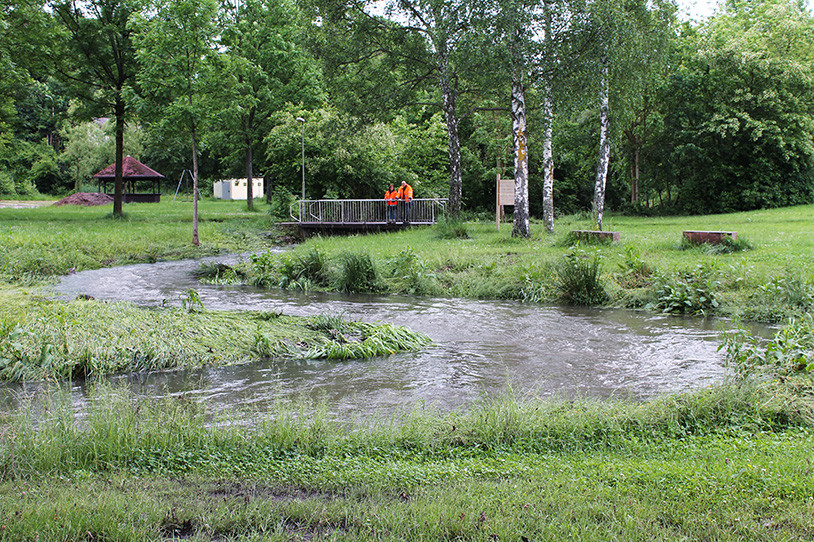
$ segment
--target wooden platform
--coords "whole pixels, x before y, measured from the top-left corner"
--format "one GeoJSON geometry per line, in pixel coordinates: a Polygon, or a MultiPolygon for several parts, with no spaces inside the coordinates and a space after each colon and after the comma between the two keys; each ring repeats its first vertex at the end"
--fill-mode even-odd
{"type": "Polygon", "coordinates": [[[683,232],[683,237],[692,244],[720,244],[729,241],[737,241],[737,231],[714,231],[692,230],[688,230],[683,232]]]}
{"type": "Polygon", "coordinates": [[[400,223],[373,222],[363,223],[319,222],[284,222],[277,225],[294,230],[297,230],[298,236],[302,238],[307,238],[317,234],[324,235],[343,235],[373,232],[398,231],[412,227],[419,227],[430,226],[434,223],[428,222],[412,222],[408,224],[400,223]]]}

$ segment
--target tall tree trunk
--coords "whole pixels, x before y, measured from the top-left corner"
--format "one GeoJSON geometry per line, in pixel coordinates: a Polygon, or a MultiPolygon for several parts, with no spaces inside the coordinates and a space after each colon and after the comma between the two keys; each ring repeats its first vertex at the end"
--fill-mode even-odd
{"type": "MultiPolygon", "coordinates": [[[[253,151],[252,146],[253,142],[251,138],[247,137],[245,142],[246,146],[246,166],[247,188],[247,210],[251,212],[254,208],[253,199],[254,199],[253,188],[253,151]]],[[[251,134],[254,123],[255,112],[253,107],[249,112],[245,127],[245,134],[251,134]]]]}
{"type": "Polygon", "coordinates": [[[609,128],[609,73],[607,56],[603,55],[601,60],[602,69],[600,79],[600,145],[593,203],[594,218],[598,229],[602,231],[605,197],[605,192],[610,153],[609,128]]]}
{"type": "MultiPolygon", "coordinates": [[[[542,143],[543,187],[543,219],[547,233],[554,233],[554,215],[553,192],[554,172],[553,149],[553,122],[554,118],[553,107],[552,73],[549,68],[544,67],[543,78],[543,139],[542,143]]],[[[550,63],[553,59],[553,34],[552,14],[550,0],[543,0],[544,30],[544,49],[546,58],[550,63]]]]}
{"type": "Polygon", "coordinates": [[[253,186],[252,149],[251,141],[246,146],[246,165],[247,187],[247,207],[248,211],[254,211],[253,198],[254,198],[253,191],[253,186]]]}
{"type": "Polygon", "coordinates": [[[462,178],[461,149],[458,131],[459,120],[456,109],[457,103],[457,87],[454,82],[449,80],[449,75],[447,71],[447,60],[445,59],[441,62],[440,77],[440,83],[442,92],[444,113],[448,134],[450,180],[449,203],[448,211],[451,216],[456,217],[460,215],[462,204],[462,178]]]}
{"type": "Polygon", "coordinates": [[[198,195],[199,191],[198,186],[198,161],[197,152],[196,129],[195,125],[193,124],[190,132],[192,145],[193,177],[193,237],[192,241],[193,245],[198,246],[199,244],[198,229],[198,195]]]}
{"type": "Polygon", "coordinates": [[[553,99],[550,81],[547,78],[544,83],[543,96],[543,111],[544,133],[542,148],[543,158],[543,217],[546,231],[550,233],[554,233],[554,215],[553,192],[553,183],[554,179],[553,172],[554,168],[552,144],[553,136],[553,99]]]}
{"type": "Polygon", "coordinates": [[[123,164],[124,154],[123,149],[124,145],[125,111],[125,106],[123,98],[120,92],[118,92],[115,101],[115,148],[116,159],[115,168],[114,193],[114,198],[113,215],[119,217],[123,215],[123,164]]]}
{"type": "Polygon", "coordinates": [[[512,81],[512,91],[511,95],[513,128],[515,179],[514,217],[512,235],[514,237],[530,237],[528,191],[528,155],[525,98],[525,94],[521,68],[514,70],[512,81]]]}
{"type": "Polygon", "coordinates": [[[634,203],[639,200],[639,192],[640,170],[640,148],[638,141],[634,151],[633,170],[631,192],[631,202],[634,203]]]}

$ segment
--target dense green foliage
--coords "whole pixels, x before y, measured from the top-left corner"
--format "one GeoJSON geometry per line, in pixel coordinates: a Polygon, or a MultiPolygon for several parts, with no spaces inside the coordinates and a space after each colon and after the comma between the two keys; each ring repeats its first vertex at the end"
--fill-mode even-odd
{"type": "Polygon", "coordinates": [[[732,2],[708,21],[693,26],[677,22],[670,2],[605,2],[602,6],[578,2],[450,4],[416,0],[393,6],[403,19],[427,10],[430,15],[405,26],[350,2],[261,0],[240,3],[197,1],[171,3],[100,0],[72,12],[66,2],[51,2],[55,9],[45,11],[37,0],[12,0],[0,12],[0,196],[26,198],[84,189],[93,172],[115,160],[114,143],[122,136],[124,151],[166,175],[169,190],[191,165],[191,144],[197,146],[201,181],[246,175],[261,176],[282,210],[287,199],[301,191],[301,147],[304,127],[306,192],[309,198],[379,198],[389,183],[407,179],[420,197],[446,197],[453,183],[462,182],[461,202],[465,211],[493,211],[495,174],[510,178],[512,159],[509,87],[512,69],[524,70],[529,132],[530,212],[542,216],[543,147],[548,144],[546,99],[552,107],[553,204],[559,213],[573,213],[590,209],[599,146],[598,101],[602,57],[609,69],[611,156],[605,198],[608,208],[646,214],[727,212],[808,203],[814,200],[814,17],[795,0],[732,2]],[[121,37],[105,43],[93,39],[95,25],[104,22],[121,37]],[[93,117],[122,118],[104,128],[86,123],[93,117]],[[112,132],[127,120],[129,137],[112,132]]]}

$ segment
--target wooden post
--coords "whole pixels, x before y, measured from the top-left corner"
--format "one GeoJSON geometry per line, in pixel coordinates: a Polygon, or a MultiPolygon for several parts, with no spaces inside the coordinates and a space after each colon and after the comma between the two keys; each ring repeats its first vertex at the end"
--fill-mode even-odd
{"type": "Polygon", "coordinates": [[[501,175],[499,171],[496,176],[496,222],[497,230],[499,230],[502,217],[502,207],[500,201],[500,185],[501,175]]]}

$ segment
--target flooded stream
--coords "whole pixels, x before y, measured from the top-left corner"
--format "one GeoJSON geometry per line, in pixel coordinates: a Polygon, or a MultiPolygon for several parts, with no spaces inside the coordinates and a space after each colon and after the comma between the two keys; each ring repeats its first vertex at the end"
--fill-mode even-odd
{"type": "MultiPolygon", "coordinates": [[[[258,289],[244,286],[220,286],[199,284],[191,274],[201,262],[185,261],[137,265],[82,272],[66,277],[55,287],[57,294],[69,299],[83,293],[99,299],[127,300],[144,306],[156,306],[166,302],[179,304],[179,294],[195,287],[207,309],[272,310],[291,315],[344,314],[347,318],[401,324],[431,336],[433,344],[420,352],[349,361],[273,361],[220,368],[160,372],[119,377],[132,383],[137,392],[151,396],[184,393],[208,403],[215,411],[243,408],[261,411],[272,402],[303,397],[324,399],[337,414],[363,414],[370,411],[391,412],[400,407],[422,403],[446,410],[469,404],[484,394],[501,394],[510,386],[516,394],[524,396],[619,396],[641,398],[706,386],[724,377],[722,357],[717,351],[721,322],[618,310],[570,308],[524,304],[516,302],[386,296],[353,296],[258,289]]],[[[74,399],[81,402],[86,390],[80,383],[74,387],[74,399]]]]}

